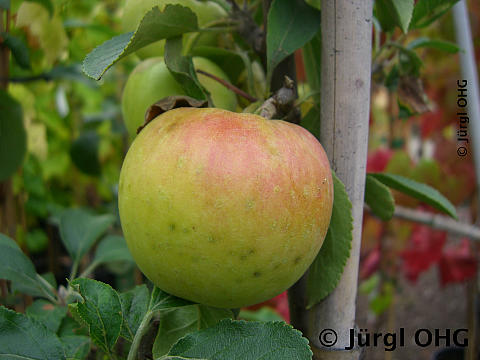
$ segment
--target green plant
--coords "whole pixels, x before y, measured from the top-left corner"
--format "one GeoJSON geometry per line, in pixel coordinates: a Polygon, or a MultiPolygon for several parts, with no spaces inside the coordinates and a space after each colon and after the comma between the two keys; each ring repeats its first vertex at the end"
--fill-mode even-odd
{"type": "MultiPolygon", "coordinates": [[[[122,24],[122,29],[124,32],[135,31],[138,24],[149,10],[156,6],[162,11],[167,4],[178,4],[190,8],[197,16],[199,26],[204,26],[206,27],[225,22],[227,18],[227,13],[223,8],[213,1],[183,0],[145,0],[141,1],[133,0],[127,0],[123,9],[122,24]]],[[[215,46],[217,41],[217,33],[205,31],[199,34],[192,34],[185,38],[185,46],[192,47],[196,45],[211,45],[215,46]]],[[[163,56],[165,41],[158,41],[143,48],[135,53],[142,59],[153,57],[163,56]]]]}

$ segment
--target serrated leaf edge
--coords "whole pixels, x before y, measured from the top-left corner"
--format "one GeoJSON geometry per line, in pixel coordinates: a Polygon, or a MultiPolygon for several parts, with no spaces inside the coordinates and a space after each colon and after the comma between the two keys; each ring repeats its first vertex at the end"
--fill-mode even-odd
{"type": "Polygon", "coordinates": [[[308,301],[306,308],[310,309],[319,302],[329,295],[337,286],[340,280],[348,260],[350,258],[352,246],[353,227],[352,204],[349,197],[344,184],[336,175],[332,170],[332,178],[338,182],[341,186],[342,192],[346,197],[348,201],[349,219],[349,231],[352,235],[351,234],[350,240],[348,244],[348,248],[349,256],[345,258],[342,262],[342,271],[338,272],[334,282],[333,281],[331,286],[327,286],[327,293],[315,302],[308,301]]]}

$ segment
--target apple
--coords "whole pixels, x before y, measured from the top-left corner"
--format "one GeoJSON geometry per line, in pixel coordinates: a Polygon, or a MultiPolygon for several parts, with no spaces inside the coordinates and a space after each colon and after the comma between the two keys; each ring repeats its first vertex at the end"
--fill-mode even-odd
{"type": "MultiPolygon", "coordinates": [[[[185,95],[185,92],[181,86],[174,78],[169,71],[164,62],[163,58],[150,58],[139,63],[129,76],[124,89],[122,97],[122,112],[127,129],[132,139],[136,136],[136,131],[144,122],[146,110],[157,101],[165,97],[173,95],[185,95]]],[[[196,74],[200,82],[210,93],[213,103],[217,107],[229,110],[236,110],[237,104],[236,95],[217,81],[202,74],[196,74]]],[[[194,57],[193,61],[195,68],[212,74],[229,82],[228,77],[216,64],[205,58],[198,57],[194,57]]]]}
{"type": "Polygon", "coordinates": [[[206,305],[223,308],[237,308],[265,301],[281,293],[297,281],[312,263],[322,245],[330,222],[333,200],[333,183],[328,160],[322,147],[315,137],[302,127],[279,120],[269,120],[254,114],[232,112],[215,108],[178,108],[159,115],[144,128],[132,143],[122,166],[119,185],[119,209],[122,228],[129,248],[141,271],[158,287],[171,294],[206,305]]]}
{"type": "MultiPolygon", "coordinates": [[[[203,2],[195,0],[127,0],[125,4],[124,11],[122,18],[122,28],[124,32],[135,31],[138,25],[146,13],[157,5],[162,12],[167,4],[178,4],[190,8],[197,16],[199,28],[213,21],[228,17],[226,12],[221,6],[214,2],[208,1],[203,2]]],[[[136,54],[142,59],[158,56],[163,56],[165,40],[160,40],[137,51],[136,54]]],[[[200,36],[196,45],[216,45],[216,41],[217,35],[213,33],[207,33],[200,36]]],[[[197,35],[192,33],[186,35],[186,41],[193,41],[193,36],[197,35]]]]}

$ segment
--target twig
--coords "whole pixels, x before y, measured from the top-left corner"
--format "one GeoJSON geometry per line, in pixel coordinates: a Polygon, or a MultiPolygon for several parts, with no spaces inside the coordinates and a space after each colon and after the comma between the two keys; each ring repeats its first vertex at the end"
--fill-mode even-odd
{"type": "Polygon", "coordinates": [[[209,73],[202,70],[196,70],[197,73],[204,75],[213,79],[232,91],[250,101],[250,102],[254,102],[258,100],[254,97],[235,86],[224,80],[214,75],[209,73]]]}
{"type": "Polygon", "coordinates": [[[395,217],[431,226],[433,229],[444,230],[455,235],[467,237],[476,241],[480,241],[480,229],[479,227],[457,221],[445,216],[426,212],[407,208],[400,206],[396,206],[394,214],[395,217]]]}
{"type": "Polygon", "coordinates": [[[259,115],[268,119],[283,119],[290,122],[299,124],[300,120],[300,114],[298,109],[295,105],[296,96],[295,85],[293,81],[288,76],[284,76],[284,85],[261,105],[258,111],[259,115]]]}
{"type": "Polygon", "coordinates": [[[239,7],[237,3],[233,0],[228,0],[232,7],[231,10],[231,15],[232,19],[237,20],[239,24],[237,28],[238,33],[251,47],[260,57],[262,59],[262,63],[266,66],[266,60],[265,33],[255,22],[250,12],[244,10],[239,7]]]}
{"type": "Polygon", "coordinates": [[[13,83],[23,83],[36,81],[41,80],[47,81],[51,81],[54,79],[47,73],[43,74],[40,74],[31,76],[21,77],[4,78],[2,77],[0,78],[0,82],[3,81],[7,81],[13,83]]]}

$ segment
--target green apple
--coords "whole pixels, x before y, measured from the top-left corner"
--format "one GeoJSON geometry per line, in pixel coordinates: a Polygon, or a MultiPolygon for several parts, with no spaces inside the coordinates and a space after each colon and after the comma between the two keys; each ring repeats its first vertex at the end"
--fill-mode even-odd
{"type": "MultiPolygon", "coordinates": [[[[130,74],[125,86],[122,97],[122,112],[126,126],[131,138],[135,138],[137,129],[144,123],[145,115],[148,107],[164,97],[175,95],[185,95],[185,92],[179,83],[178,84],[166,66],[162,58],[151,58],[141,62],[130,74]]],[[[217,107],[229,110],[236,110],[237,102],[235,94],[217,81],[202,74],[196,74],[200,82],[210,93],[213,103],[217,107]]],[[[193,61],[195,68],[207,72],[227,81],[229,81],[227,76],[216,64],[205,58],[195,57],[193,61]]]]}
{"type": "Polygon", "coordinates": [[[158,287],[171,294],[207,305],[224,308],[237,308],[261,302],[278,295],[297,281],[312,263],[322,245],[330,222],[333,200],[333,183],[328,160],[321,145],[308,131],[297,125],[278,120],[267,120],[255,114],[236,113],[214,108],[178,108],[162,114],[149,123],[135,139],[127,154],[122,167],[119,186],[119,209],[122,228],[129,248],[141,271],[158,287]]]}
{"type": "MultiPolygon", "coordinates": [[[[135,31],[141,20],[147,12],[157,5],[162,12],[167,4],[178,4],[190,8],[197,16],[199,26],[201,27],[213,21],[228,17],[228,15],[223,8],[216,3],[209,1],[203,2],[195,0],[127,0],[125,4],[124,11],[122,18],[122,28],[124,32],[135,31]]],[[[143,59],[150,57],[163,56],[165,40],[161,40],[143,48],[136,52],[139,57],[143,59]]],[[[200,35],[197,45],[216,45],[217,34],[209,33],[200,35]]],[[[187,41],[193,41],[193,37],[197,34],[187,34],[187,41]]]]}

